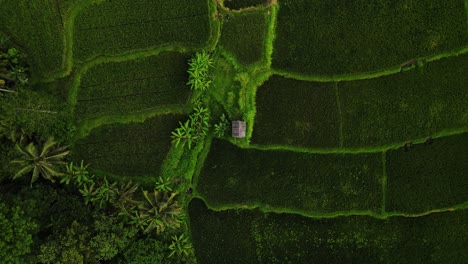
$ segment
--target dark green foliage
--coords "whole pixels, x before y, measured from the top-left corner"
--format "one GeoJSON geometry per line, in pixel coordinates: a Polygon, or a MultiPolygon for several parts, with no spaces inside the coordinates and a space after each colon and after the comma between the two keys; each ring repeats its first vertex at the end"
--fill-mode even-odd
{"type": "Polygon", "coordinates": [[[266,151],[250,149],[241,149],[224,141],[214,140],[200,176],[197,189],[210,205],[219,206],[232,204],[241,205],[260,205],[268,207],[291,209],[312,212],[330,212],[350,210],[380,210],[382,195],[381,191],[382,163],[380,153],[370,154],[312,154],[287,151],[266,151]]]}
{"type": "Polygon", "coordinates": [[[385,68],[396,67],[410,59],[438,54],[465,46],[468,41],[468,34],[466,30],[466,18],[464,0],[392,0],[376,1],[360,0],[354,1],[332,0],[286,0],[280,1],[280,8],[277,24],[277,34],[274,46],[273,63],[273,68],[305,74],[320,75],[348,74],[380,70],[385,68]]]}
{"type": "Polygon", "coordinates": [[[115,55],[134,50],[139,50],[153,48],[167,44],[184,44],[199,47],[203,47],[208,40],[210,32],[208,0],[195,0],[189,4],[184,0],[175,0],[139,1],[125,0],[118,3],[111,1],[104,1],[98,4],[93,4],[82,10],[76,18],[74,30],[74,55],[79,62],[100,55],[115,55]]]}
{"type": "Polygon", "coordinates": [[[468,55],[459,56],[428,63],[423,68],[424,72],[409,71],[373,79],[338,83],[339,93],[342,112],[344,147],[363,147],[378,146],[414,140],[418,138],[428,137],[442,130],[464,128],[468,123],[468,94],[467,90],[468,76],[466,72],[468,61],[468,55]]]}
{"type": "Polygon", "coordinates": [[[0,139],[0,185],[4,180],[11,179],[12,174],[13,176],[15,172],[15,170],[11,163],[10,163],[14,156],[15,151],[14,144],[8,141],[0,139]]]}
{"type": "Polygon", "coordinates": [[[468,147],[468,134],[464,134],[442,138],[434,139],[431,145],[421,144],[414,145],[406,153],[403,148],[396,150],[389,151],[387,154],[387,200],[386,205],[387,211],[393,211],[413,213],[425,212],[439,208],[450,207],[468,201],[468,177],[465,175],[468,171],[468,155],[467,151],[468,147]]]}
{"type": "Polygon", "coordinates": [[[156,190],[163,191],[172,192],[173,190],[173,188],[174,182],[172,178],[168,177],[159,176],[156,182],[155,187],[156,190]]]}
{"type": "Polygon", "coordinates": [[[49,138],[48,140],[37,145],[32,142],[25,146],[16,145],[18,155],[18,159],[13,160],[11,163],[18,164],[18,171],[13,177],[14,180],[27,174],[32,174],[31,179],[31,186],[39,177],[39,176],[52,182],[55,182],[55,178],[59,177],[63,175],[59,167],[61,165],[65,165],[64,158],[71,152],[64,147],[57,145],[53,138],[49,138]]]}
{"type": "Polygon", "coordinates": [[[0,42],[0,92],[16,92],[18,87],[28,85],[29,74],[26,61],[26,56],[20,51],[15,48],[9,47],[3,47],[0,42]]]}
{"type": "Polygon", "coordinates": [[[215,212],[207,209],[201,200],[192,200],[189,207],[192,236],[197,258],[200,263],[304,263],[309,264],[311,260],[318,263],[463,263],[468,258],[466,234],[468,230],[468,209],[454,212],[436,213],[419,218],[394,217],[384,220],[363,216],[356,216],[316,219],[290,214],[263,214],[256,210],[251,211],[243,210],[236,211],[232,210],[215,212]]]}
{"type": "Polygon", "coordinates": [[[171,146],[170,134],[177,126],[179,121],[184,119],[184,115],[169,114],[148,119],[142,123],[137,123],[104,125],[92,130],[87,137],[77,141],[73,149],[72,159],[76,161],[86,160],[90,165],[90,169],[96,169],[123,176],[143,176],[158,175],[162,162],[165,158],[171,146]]]}
{"type": "Polygon", "coordinates": [[[57,233],[48,238],[48,242],[42,245],[38,259],[41,263],[97,263],[97,261],[108,260],[113,258],[123,249],[130,244],[137,231],[137,230],[126,227],[116,218],[103,215],[97,215],[94,220],[94,224],[91,230],[89,227],[75,221],[63,232],[57,233]]]}
{"type": "Polygon", "coordinates": [[[160,241],[152,238],[147,238],[138,240],[128,246],[122,253],[121,262],[118,263],[125,264],[163,264],[165,257],[165,249],[168,247],[160,241]]]}
{"type": "Polygon", "coordinates": [[[7,1],[2,1],[0,11],[0,32],[8,33],[11,37],[11,41],[19,44],[28,55],[33,77],[44,77],[54,73],[61,69],[62,63],[62,55],[64,47],[64,40],[62,18],[59,12],[57,12],[57,0],[36,1],[22,0],[17,1],[11,0],[7,1]]]}
{"type": "Polygon", "coordinates": [[[0,258],[3,263],[26,263],[25,258],[31,251],[31,247],[33,243],[33,236],[38,229],[38,225],[30,217],[26,216],[23,210],[18,206],[11,207],[0,201],[0,258]]]}
{"type": "Polygon", "coordinates": [[[250,7],[257,6],[264,4],[265,4],[271,0],[224,0],[224,6],[231,9],[238,9],[250,7]]]}
{"type": "Polygon", "coordinates": [[[332,83],[314,83],[289,79],[277,76],[273,76],[259,88],[256,97],[256,115],[252,138],[252,143],[261,144],[288,145],[304,147],[326,148],[339,147],[339,116],[335,91],[332,83]]]}
{"type": "Polygon", "coordinates": [[[146,235],[152,232],[159,235],[167,229],[175,229],[180,227],[182,208],[176,200],[178,193],[172,193],[155,190],[153,192],[143,191],[144,201],[138,205],[138,213],[132,222],[137,226],[141,227],[141,228],[146,235]]]}
{"type": "Polygon", "coordinates": [[[224,114],[222,114],[220,118],[220,122],[219,123],[214,125],[214,130],[215,136],[220,138],[224,137],[224,135],[228,133],[231,126],[230,121],[226,118],[224,114]]]}
{"type": "Polygon", "coordinates": [[[226,18],[223,23],[220,41],[221,46],[234,55],[241,64],[246,65],[254,63],[261,60],[263,58],[265,49],[264,42],[267,28],[266,19],[266,12],[249,12],[247,13],[235,14],[229,15],[229,19],[226,18]]]}
{"type": "Polygon", "coordinates": [[[188,56],[174,52],[165,52],[157,56],[153,56],[141,59],[122,62],[116,62],[99,64],[89,69],[81,78],[81,83],[78,91],[77,104],[75,108],[75,117],[80,121],[87,119],[100,117],[104,115],[120,115],[139,111],[156,107],[179,105],[185,104],[190,94],[190,90],[186,87],[187,77],[187,62],[188,56]]]}
{"type": "Polygon", "coordinates": [[[63,103],[59,102],[44,91],[36,91],[32,89],[26,88],[22,88],[16,93],[10,93],[0,96],[0,111],[2,114],[0,117],[0,134],[4,135],[10,140],[14,142],[22,142],[27,138],[34,135],[44,141],[53,136],[59,142],[69,142],[74,129],[70,116],[66,111],[63,111],[63,103]]]}
{"type": "Polygon", "coordinates": [[[193,249],[192,245],[190,241],[190,237],[186,236],[183,232],[181,235],[177,236],[176,235],[172,237],[172,241],[170,245],[169,244],[170,253],[168,256],[176,259],[179,261],[183,261],[183,264],[184,263],[194,256],[193,249]]]}

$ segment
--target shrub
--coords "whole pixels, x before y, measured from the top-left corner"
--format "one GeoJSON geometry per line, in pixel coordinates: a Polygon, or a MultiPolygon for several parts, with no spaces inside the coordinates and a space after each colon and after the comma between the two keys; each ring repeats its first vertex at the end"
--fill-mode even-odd
{"type": "Polygon", "coordinates": [[[214,125],[214,130],[215,136],[220,138],[224,137],[225,133],[228,132],[231,127],[230,121],[226,118],[224,114],[222,114],[220,118],[220,122],[219,123],[214,125]]]}
{"type": "Polygon", "coordinates": [[[183,146],[187,145],[190,150],[193,144],[197,144],[203,141],[203,140],[207,135],[209,127],[209,123],[210,115],[209,110],[203,106],[199,101],[193,111],[189,116],[189,120],[184,123],[179,122],[180,127],[176,128],[172,133],[172,141],[176,147],[180,144],[183,146]]]}
{"type": "Polygon", "coordinates": [[[122,252],[122,256],[119,263],[124,264],[160,264],[164,263],[165,255],[165,249],[168,247],[160,241],[149,237],[145,237],[147,238],[140,239],[131,244],[122,252]]]}
{"type": "Polygon", "coordinates": [[[191,86],[189,87],[194,90],[198,90],[205,91],[209,87],[211,83],[211,79],[209,75],[209,70],[213,63],[211,58],[209,54],[205,52],[197,52],[194,57],[190,60],[188,72],[189,76],[189,80],[187,84],[191,86]]]}
{"type": "Polygon", "coordinates": [[[19,206],[9,207],[4,203],[0,201],[0,230],[3,230],[0,233],[0,257],[4,263],[25,263],[25,257],[31,253],[31,247],[33,243],[33,234],[38,230],[38,226],[36,222],[32,221],[32,219],[26,216],[23,210],[19,206]]]}

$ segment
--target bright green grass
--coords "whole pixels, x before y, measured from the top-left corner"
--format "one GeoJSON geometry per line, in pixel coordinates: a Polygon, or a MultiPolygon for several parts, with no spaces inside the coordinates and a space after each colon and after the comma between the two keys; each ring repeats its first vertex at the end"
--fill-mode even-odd
{"type": "Polygon", "coordinates": [[[187,79],[187,62],[190,56],[174,52],[166,52],[157,56],[153,56],[135,60],[99,64],[91,68],[81,76],[81,83],[78,89],[78,94],[75,115],[78,122],[87,119],[100,117],[104,115],[118,115],[131,113],[157,107],[164,107],[178,105],[182,105],[186,103],[190,94],[190,88],[186,85],[187,79]]]}
{"type": "Polygon", "coordinates": [[[184,115],[167,114],[158,116],[148,119],[141,123],[116,124],[106,125],[96,128],[86,137],[76,142],[73,149],[72,158],[75,161],[85,160],[86,163],[91,163],[90,168],[110,173],[115,175],[130,176],[159,176],[161,165],[165,158],[171,146],[170,134],[178,126],[178,122],[187,119],[184,115]]]}
{"type": "Polygon", "coordinates": [[[338,86],[343,124],[343,147],[372,147],[401,142],[409,141],[418,138],[428,137],[444,130],[468,128],[468,92],[467,88],[468,78],[466,71],[468,64],[468,55],[461,55],[427,63],[422,70],[414,70],[373,79],[345,82],[340,82],[338,86]]]}
{"type": "Polygon", "coordinates": [[[380,70],[395,67],[413,58],[426,57],[460,48],[468,44],[468,36],[464,0],[386,0],[378,1],[358,0],[354,1],[334,0],[279,0],[280,8],[277,23],[276,40],[274,45],[273,60],[273,68],[280,70],[311,75],[323,75],[352,74],[380,70]]]}
{"type": "Polygon", "coordinates": [[[386,203],[387,211],[395,211],[409,213],[416,213],[453,206],[468,201],[468,179],[467,175],[468,169],[468,133],[464,134],[436,139],[430,145],[424,144],[415,145],[406,152],[402,149],[389,151],[387,154],[387,201],[386,203]]]}
{"type": "Polygon", "coordinates": [[[246,12],[248,13],[233,14],[229,16],[229,19],[225,19],[223,23],[220,41],[219,44],[225,49],[236,57],[237,61],[244,65],[252,64],[259,61],[264,57],[265,49],[264,44],[267,26],[266,25],[266,12],[246,12]]]}
{"type": "Polygon", "coordinates": [[[273,76],[259,88],[256,95],[256,113],[252,139],[252,143],[259,144],[289,145],[303,147],[328,148],[339,147],[339,113],[337,103],[335,90],[332,83],[323,83],[299,81],[278,76],[273,76]]]}
{"type": "Polygon", "coordinates": [[[301,263],[310,264],[312,259],[314,263],[370,263],[463,263],[468,257],[466,234],[468,230],[468,209],[452,212],[438,213],[416,218],[398,217],[382,220],[366,216],[356,216],[316,219],[290,214],[264,214],[257,210],[238,210],[214,211],[207,209],[202,200],[195,199],[189,204],[189,209],[192,237],[196,255],[199,263],[301,263]]]}
{"type": "Polygon", "coordinates": [[[28,61],[31,65],[30,71],[33,78],[40,78],[51,75],[60,70],[62,66],[62,55],[64,48],[64,34],[63,30],[62,17],[59,11],[60,7],[56,5],[59,1],[52,0],[40,1],[18,0],[3,1],[0,5],[0,32],[3,32],[11,38],[28,56],[28,61]]]}
{"type": "Polygon", "coordinates": [[[81,61],[101,55],[107,56],[119,54],[130,51],[152,48],[166,44],[184,44],[201,48],[207,43],[210,33],[208,0],[195,0],[188,3],[184,0],[159,0],[155,1],[143,0],[134,1],[125,0],[120,2],[108,1],[102,1],[98,4],[91,5],[82,10],[76,18],[74,30],[74,57],[81,61]]]}
{"type": "Polygon", "coordinates": [[[241,149],[225,141],[214,140],[198,180],[197,190],[212,206],[235,205],[257,205],[274,208],[285,208],[293,210],[312,212],[329,212],[353,210],[366,211],[380,211],[382,198],[381,182],[382,174],[381,153],[363,154],[316,154],[300,153],[289,151],[268,151],[249,149],[241,149]]]}

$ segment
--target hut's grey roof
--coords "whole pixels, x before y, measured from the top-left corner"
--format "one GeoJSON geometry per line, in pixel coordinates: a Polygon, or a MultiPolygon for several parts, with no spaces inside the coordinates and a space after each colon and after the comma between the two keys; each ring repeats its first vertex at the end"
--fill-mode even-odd
{"type": "Polygon", "coordinates": [[[246,132],[246,123],[243,121],[232,121],[232,136],[235,138],[245,138],[246,132]]]}

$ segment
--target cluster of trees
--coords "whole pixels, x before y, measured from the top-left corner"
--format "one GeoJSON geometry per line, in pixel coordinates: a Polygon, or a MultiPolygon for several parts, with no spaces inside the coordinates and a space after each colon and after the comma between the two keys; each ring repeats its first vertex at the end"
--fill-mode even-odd
{"type": "Polygon", "coordinates": [[[26,64],[26,57],[23,53],[12,47],[8,47],[9,42],[7,37],[0,36],[0,92],[8,92],[12,93],[16,92],[16,87],[27,84],[29,80],[27,76],[28,76],[28,68],[26,64]]]}
{"type": "Polygon", "coordinates": [[[45,88],[29,83],[28,78],[26,56],[14,48],[6,46],[7,40],[0,40],[0,125],[0,231],[0,258],[2,263],[191,263],[195,262],[194,254],[188,233],[187,219],[180,202],[179,195],[168,182],[158,182],[154,189],[148,191],[130,182],[113,182],[104,177],[96,176],[90,172],[84,162],[77,164],[70,162],[70,150],[65,146],[73,143],[73,122],[65,105],[45,88]]]}

